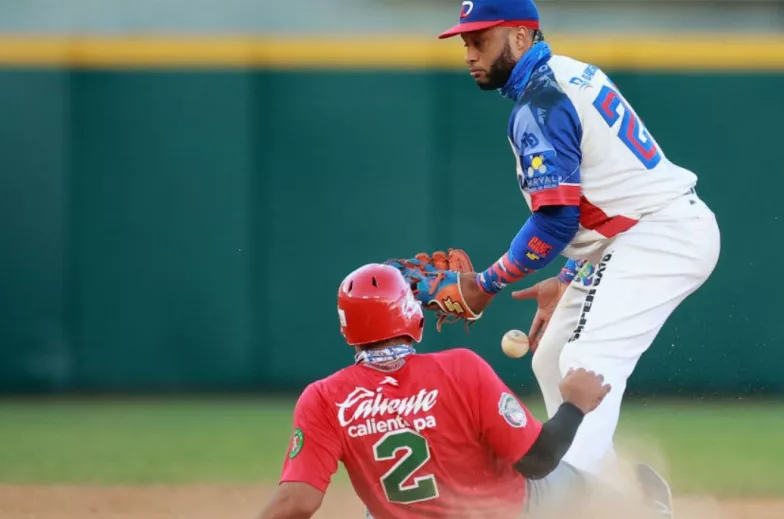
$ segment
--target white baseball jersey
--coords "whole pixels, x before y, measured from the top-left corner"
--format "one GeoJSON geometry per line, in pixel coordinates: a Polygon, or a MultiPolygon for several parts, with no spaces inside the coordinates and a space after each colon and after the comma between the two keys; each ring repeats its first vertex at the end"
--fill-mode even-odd
{"type": "Polygon", "coordinates": [[[586,416],[564,460],[578,469],[602,477],[613,464],[613,439],[628,378],[672,312],[712,274],[720,252],[720,233],[713,213],[693,192],[697,176],[669,161],[629,104],[600,69],[563,56],[548,56],[546,46],[539,46],[524,57],[501,93],[517,102],[509,120],[508,135],[517,160],[518,180],[529,208],[555,217],[536,219],[543,222],[568,222],[570,233],[579,214],[579,229],[562,254],[575,260],[588,260],[584,271],[571,282],[559,302],[531,361],[550,417],[563,401],[559,386],[568,369],[582,367],[602,374],[613,389],[599,408],[586,416]]]}
{"type": "Polygon", "coordinates": [[[606,245],[610,239],[630,228],[644,215],[657,211],[691,190],[698,180],[695,174],[670,162],[637,115],[612,82],[599,68],[567,57],[555,55],[532,73],[529,85],[517,103],[509,121],[508,136],[516,158],[518,181],[526,202],[533,212],[546,205],[572,205],[580,207],[580,224],[578,232],[562,254],[573,259],[588,258],[606,245]]]}

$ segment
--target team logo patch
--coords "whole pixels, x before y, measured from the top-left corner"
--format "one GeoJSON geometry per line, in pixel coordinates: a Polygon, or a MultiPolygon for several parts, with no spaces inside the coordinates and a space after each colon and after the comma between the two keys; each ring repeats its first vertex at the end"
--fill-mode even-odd
{"type": "Polygon", "coordinates": [[[543,174],[547,172],[547,167],[545,164],[545,158],[541,155],[536,155],[531,160],[531,164],[529,168],[529,176],[533,176],[535,171],[543,174]]]}
{"type": "Polygon", "coordinates": [[[521,166],[526,178],[530,184],[542,189],[553,188],[558,187],[559,175],[556,167],[554,166],[556,158],[554,151],[544,151],[534,154],[528,154],[523,156],[521,166]]]}
{"type": "Polygon", "coordinates": [[[473,10],[474,6],[473,2],[469,0],[467,0],[462,2],[461,7],[461,12],[460,17],[461,19],[466,18],[470,15],[473,10]]]}
{"type": "Polygon", "coordinates": [[[522,428],[527,425],[527,417],[525,412],[520,404],[514,396],[504,392],[501,396],[498,403],[499,413],[511,427],[522,428]]]}
{"type": "Polygon", "coordinates": [[[581,284],[586,287],[592,286],[594,280],[593,276],[595,268],[590,262],[584,261],[582,266],[578,270],[576,274],[575,279],[581,284]]]}
{"type": "Polygon", "coordinates": [[[304,441],[304,435],[301,429],[297,428],[293,432],[290,449],[288,457],[291,459],[295,458],[300,452],[302,448],[304,441]]]}

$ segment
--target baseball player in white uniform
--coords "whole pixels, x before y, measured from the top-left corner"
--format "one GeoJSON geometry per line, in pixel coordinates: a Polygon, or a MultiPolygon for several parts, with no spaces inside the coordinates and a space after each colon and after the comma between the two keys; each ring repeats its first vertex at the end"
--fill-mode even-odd
{"type": "Polygon", "coordinates": [[[442,318],[450,316],[475,321],[493,298],[506,287],[539,270],[560,255],[569,259],[559,275],[512,294],[517,299],[535,299],[539,306],[530,331],[534,371],[551,417],[563,402],[557,386],[569,369],[582,367],[602,374],[613,390],[595,412],[586,416],[564,461],[597,476],[614,457],[613,440],[627,379],[669,316],[685,298],[699,288],[714,270],[720,251],[720,235],[714,214],[695,193],[696,175],[670,161],[613,82],[599,68],[567,57],[552,54],[539,29],[539,15],[532,0],[467,0],[462,3],[459,24],[439,36],[443,38],[460,35],[465,43],[465,60],[476,83],[482,90],[494,90],[515,103],[508,123],[508,136],[517,166],[517,182],[532,213],[499,260],[484,271],[459,273],[443,270],[423,255],[407,262],[418,264],[423,276],[409,276],[417,297],[426,308],[438,310],[442,318]]]}

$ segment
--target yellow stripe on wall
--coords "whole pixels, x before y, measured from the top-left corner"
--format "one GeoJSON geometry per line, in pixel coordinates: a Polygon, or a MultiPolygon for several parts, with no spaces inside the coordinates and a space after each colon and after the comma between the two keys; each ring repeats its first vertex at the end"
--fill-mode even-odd
{"type": "MultiPolygon", "coordinates": [[[[337,69],[348,68],[373,69],[464,69],[462,43],[459,39],[445,40],[394,36],[342,38],[298,37],[152,37],[94,38],[0,37],[0,66],[103,68],[108,67],[131,68],[164,67],[168,68],[215,67],[245,68],[250,67],[292,69],[315,68],[337,69]]],[[[713,70],[784,70],[784,37],[759,37],[744,39],[713,36],[680,38],[672,36],[584,37],[547,35],[555,53],[567,55],[606,68],[642,70],[704,71],[713,70]]]]}

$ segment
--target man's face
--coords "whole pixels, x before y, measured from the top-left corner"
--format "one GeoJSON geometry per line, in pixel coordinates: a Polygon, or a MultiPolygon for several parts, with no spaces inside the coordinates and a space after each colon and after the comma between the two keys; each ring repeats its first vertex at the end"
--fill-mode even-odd
{"type": "Polygon", "coordinates": [[[515,31],[502,27],[489,28],[491,29],[461,34],[466,50],[465,60],[469,67],[470,73],[481,90],[495,90],[503,87],[507,82],[514,67],[522,54],[518,47],[517,35],[515,31]]]}

